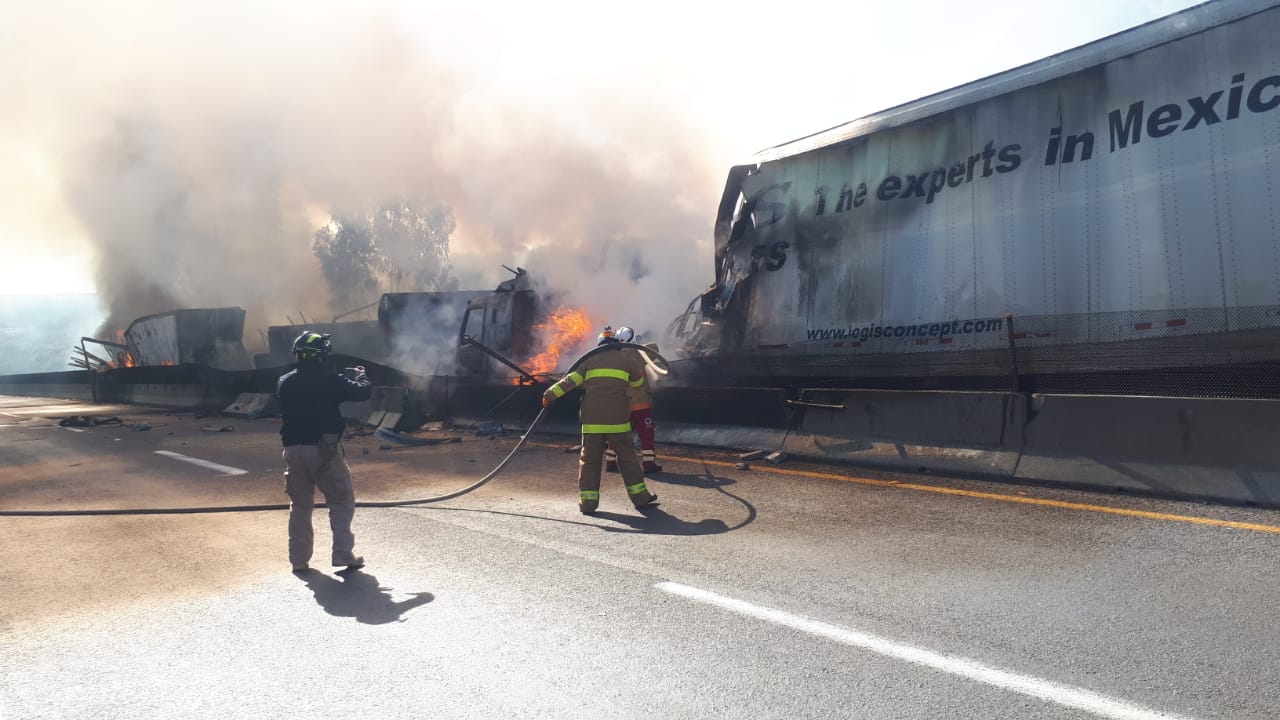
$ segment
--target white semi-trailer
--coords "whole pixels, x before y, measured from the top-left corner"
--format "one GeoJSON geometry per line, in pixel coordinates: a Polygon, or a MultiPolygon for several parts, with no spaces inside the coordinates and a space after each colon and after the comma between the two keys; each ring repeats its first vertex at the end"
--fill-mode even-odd
{"type": "Polygon", "coordinates": [[[1014,364],[1027,376],[1171,368],[1270,367],[1280,356],[1280,1],[1218,0],[1160,19],[1076,49],[763,151],[730,173],[716,225],[716,282],[697,304],[701,322],[682,324],[691,350],[715,356],[717,367],[739,377],[1000,377],[1014,364]]]}

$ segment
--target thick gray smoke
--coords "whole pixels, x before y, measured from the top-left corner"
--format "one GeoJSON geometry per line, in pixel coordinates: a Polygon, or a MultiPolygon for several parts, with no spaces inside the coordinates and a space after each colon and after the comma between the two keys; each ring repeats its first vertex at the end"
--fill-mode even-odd
{"type": "MultiPolygon", "coordinates": [[[[96,265],[97,292],[107,306],[105,329],[122,328],[135,317],[182,307],[240,306],[247,309],[246,342],[287,315],[331,318],[330,291],[311,246],[316,231],[341,212],[372,212],[390,202],[451,209],[456,222],[449,260],[460,289],[486,289],[507,276],[499,264],[525,265],[589,309],[593,320],[658,330],[711,279],[710,223],[719,169],[703,167],[701,141],[667,109],[649,106],[622,84],[611,97],[585,96],[574,107],[542,103],[537,87],[513,95],[468,84],[475,76],[401,27],[399,10],[357,3],[130,3],[125,6],[52,2],[19,12],[4,32],[0,60],[10,71],[0,83],[8,105],[0,117],[0,135],[23,136],[42,149],[69,208],[82,226],[96,265]]],[[[501,47],[471,47],[478,58],[501,47]]]]}

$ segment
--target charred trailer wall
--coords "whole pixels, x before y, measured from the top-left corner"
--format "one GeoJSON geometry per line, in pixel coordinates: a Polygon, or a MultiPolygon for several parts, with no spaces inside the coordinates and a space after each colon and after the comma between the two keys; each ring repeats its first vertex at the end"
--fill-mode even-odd
{"type": "Polygon", "coordinates": [[[1280,3],[1270,0],[1210,2],[1041,61],[925,98],[759,154],[753,166],[733,168],[716,228],[716,283],[702,304],[717,333],[694,346],[715,346],[730,371],[823,378],[989,376],[1007,372],[1013,350],[1021,373],[1058,376],[1110,370],[1213,367],[1280,360],[1280,214],[1280,43],[1280,3]]]}
{"type": "Polygon", "coordinates": [[[126,341],[136,364],[142,366],[188,365],[205,365],[215,369],[232,371],[250,369],[251,363],[243,344],[243,331],[245,312],[240,307],[205,309],[184,309],[142,317],[132,322],[125,332],[126,341]]]}

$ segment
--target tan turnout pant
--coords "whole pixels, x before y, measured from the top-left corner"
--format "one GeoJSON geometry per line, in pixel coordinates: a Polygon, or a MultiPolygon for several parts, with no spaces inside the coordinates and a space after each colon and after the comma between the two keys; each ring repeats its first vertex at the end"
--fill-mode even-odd
{"type": "Polygon", "coordinates": [[[651,501],[652,497],[646,485],[640,461],[632,444],[630,432],[602,434],[583,434],[579,462],[579,473],[580,505],[589,510],[594,510],[598,505],[604,452],[606,444],[611,444],[615,450],[620,471],[632,505],[639,506],[651,501]]]}
{"type": "Polygon", "coordinates": [[[313,553],[314,535],[311,518],[315,503],[315,492],[318,487],[328,504],[329,522],[332,534],[332,564],[337,565],[347,564],[354,559],[354,537],[351,527],[355,506],[354,492],[349,468],[340,445],[335,446],[329,457],[323,457],[319,446],[312,445],[285,446],[283,454],[286,465],[285,478],[285,491],[291,501],[288,525],[288,549],[290,562],[295,566],[307,564],[313,553]]]}

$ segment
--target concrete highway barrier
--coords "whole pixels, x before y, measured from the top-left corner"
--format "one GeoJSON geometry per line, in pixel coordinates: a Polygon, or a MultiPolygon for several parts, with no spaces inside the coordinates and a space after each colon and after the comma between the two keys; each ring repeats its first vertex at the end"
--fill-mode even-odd
{"type": "MultiPolygon", "coordinates": [[[[659,385],[654,394],[658,442],[729,449],[780,452],[799,458],[915,472],[961,473],[996,479],[1280,507],[1280,400],[1036,394],[994,392],[902,391],[837,388],[774,389],[659,385]]],[[[78,371],[0,377],[0,393],[179,407],[204,407],[254,413],[270,404],[278,371],[223,372],[200,366],[125,368],[100,374],[78,371]]],[[[416,385],[376,385],[371,401],[343,405],[343,414],[350,419],[403,432],[418,428],[424,420],[448,417],[463,423],[500,423],[511,428],[526,428],[538,413],[544,385],[456,385],[450,377],[419,378],[416,385]]],[[[577,435],[578,392],[558,401],[545,416],[539,431],[577,435]]]]}
{"type": "Polygon", "coordinates": [[[222,414],[237,417],[252,419],[277,415],[279,411],[278,404],[274,395],[270,393],[240,393],[231,404],[222,409],[222,414]]]}
{"type": "Polygon", "coordinates": [[[0,394],[22,396],[62,398],[93,402],[93,372],[85,370],[12,375],[0,377],[0,394]]]}
{"type": "Polygon", "coordinates": [[[1027,424],[1021,460],[1014,476],[1018,479],[1122,491],[1280,506],[1280,400],[1066,395],[1034,395],[1031,414],[1027,424]]]}

